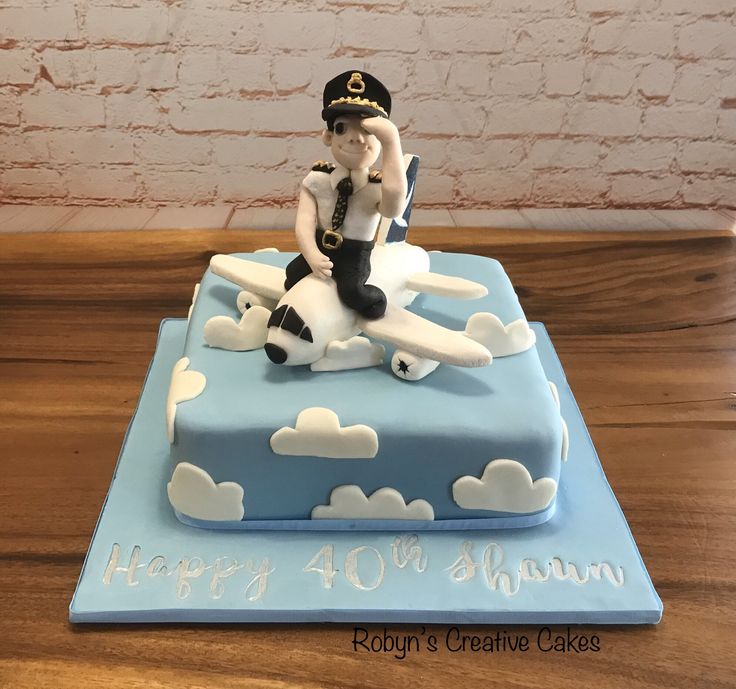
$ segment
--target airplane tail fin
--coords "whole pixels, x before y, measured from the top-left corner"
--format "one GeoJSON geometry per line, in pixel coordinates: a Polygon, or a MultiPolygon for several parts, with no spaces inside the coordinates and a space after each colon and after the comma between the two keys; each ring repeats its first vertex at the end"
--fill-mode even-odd
{"type": "Polygon", "coordinates": [[[418,155],[406,154],[404,156],[407,179],[407,197],[403,213],[399,217],[392,219],[386,218],[382,218],[379,224],[377,235],[377,243],[382,244],[405,241],[409,226],[409,222],[411,213],[417,174],[420,159],[418,155]]]}

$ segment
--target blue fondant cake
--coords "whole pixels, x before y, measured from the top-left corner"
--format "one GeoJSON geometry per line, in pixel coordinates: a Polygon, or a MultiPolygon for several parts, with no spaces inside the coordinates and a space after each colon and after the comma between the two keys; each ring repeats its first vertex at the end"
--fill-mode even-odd
{"type": "MultiPolygon", "coordinates": [[[[429,377],[413,382],[403,381],[399,365],[392,371],[390,346],[380,365],[336,371],[314,371],[304,366],[277,366],[268,359],[261,347],[248,351],[229,351],[207,345],[204,326],[215,316],[228,316],[236,325],[241,315],[236,305],[241,288],[208,270],[201,283],[192,310],[182,359],[174,369],[167,407],[172,466],[168,495],[180,519],[192,525],[220,528],[407,528],[410,519],[412,528],[518,527],[540,523],[552,516],[566,440],[555,389],[547,381],[534,345],[513,355],[496,356],[488,367],[464,368],[442,364],[429,377]]],[[[467,255],[431,253],[431,272],[472,280],[488,287],[487,297],[463,301],[420,293],[407,308],[417,315],[454,331],[463,331],[474,313],[493,313],[503,323],[527,327],[521,307],[503,267],[495,260],[467,255]]],[[[294,254],[258,253],[237,257],[283,269],[294,254]]]]}

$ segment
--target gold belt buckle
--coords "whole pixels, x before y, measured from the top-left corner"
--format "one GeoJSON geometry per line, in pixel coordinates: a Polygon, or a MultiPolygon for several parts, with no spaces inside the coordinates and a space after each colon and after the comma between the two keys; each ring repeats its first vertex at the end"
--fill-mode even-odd
{"type": "Polygon", "coordinates": [[[343,237],[340,233],[336,232],[331,229],[325,229],[321,241],[323,247],[328,250],[336,250],[340,248],[343,242],[343,237]]]}

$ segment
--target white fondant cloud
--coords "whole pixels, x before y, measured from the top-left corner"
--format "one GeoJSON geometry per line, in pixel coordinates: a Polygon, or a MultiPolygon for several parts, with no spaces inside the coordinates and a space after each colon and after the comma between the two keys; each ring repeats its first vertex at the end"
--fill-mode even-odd
{"type": "Polygon", "coordinates": [[[310,368],[314,371],[336,371],[369,367],[381,365],[386,350],[382,345],[373,343],[365,337],[356,336],[344,341],[335,340],[329,343],[325,351],[325,357],[311,364],[310,368]]]}
{"type": "Polygon", "coordinates": [[[166,414],[167,436],[170,443],[174,443],[174,426],[177,404],[196,398],[206,387],[206,377],[200,372],[187,370],[190,362],[189,357],[182,357],[175,365],[172,371],[171,379],[166,406],[166,414]]]}
{"type": "Polygon", "coordinates": [[[254,305],[243,314],[238,324],[229,316],[216,316],[209,319],[204,327],[204,340],[211,347],[234,351],[247,351],[263,347],[267,338],[267,323],[271,313],[268,309],[261,306],[254,305]]]}
{"type": "Polygon", "coordinates": [[[205,470],[186,462],[182,462],[177,465],[167,486],[167,491],[170,503],[178,511],[192,518],[215,521],[240,521],[244,515],[243,499],[244,495],[243,487],[233,482],[224,482],[216,484],[205,470]]]}
{"type": "Polygon", "coordinates": [[[486,347],[494,357],[502,357],[517,354],[527,350],[535,344],[536,336],[525,319],[519,319],[504,326],[501,320],[496,315],[486,312],[480,312],[472,315],[467,321],[465,335],[486,347]]]}
{"type": "Polygon", "coordinates": [[[328,458],[374,458],[378,450],[378,437],[373,429],[365,425],[356,425],[341,427],[338,416],[331,410],[319,407],[313,407],[302,410],[297,417],[295,428],[284,427],[276,431],[270,438],[271,448],[276,454],[298,456],[308,456],[328,458]]]}
{"type": "Polygon", "coordinates": [[[188,321],[191,317],[191,315],[197,299],[200,287],[200,283],[196,283],[194,288],[193,293],[191,304],[189,308],[187,319],[188,321]]]}
{"type": "Polygon", "coordinates": [[[454,501],[462,508],[488,510],[515,513],[530,513],[544,509],[552,502],[557,490],[556,480],[546,477],[532,481],[532,477],[524,465],[514,460],[506,459],[497,459],[488,463],[480,479],[470,476],[464,476],[454,481],[452,489],[454,501]]]}
{"type": "Polygon", "coordinates": [[[392,519],[415,520],[434,520],[434,512],[432,506],[426,501],[422,499],[416,499],[407,504],[399,491],[389,487],[382,488],[367,497],[358,485],[345,485],[334,488],[331,493],[329,505],[319,505],[312,509],[311,519],[392,519]]]}
{"type": "MultiPolygon", "coordinates": [[[[561,457],[562,461],[567,461],[569,449],[569,436],[567,424],[561,415],[562,435],[562,444],[561,457]]],[[[558,408],[559,410],[561,406],[559,394],[556,384],[552,381],[548,381],[552,394],[558,408]]]]}
{"type": "Polygon", "coordinates": [[[254,253],[279,253],[279,249],[274,247],[265,247],[267,248],[263,248],[255,250],[254,253]]]}
{"type": "Polygon", "coordinates": [[[549,386],[554,400],[558,409],[561,407],[559,393],[556,385],[553,381],[548,381],[549,386]]]}

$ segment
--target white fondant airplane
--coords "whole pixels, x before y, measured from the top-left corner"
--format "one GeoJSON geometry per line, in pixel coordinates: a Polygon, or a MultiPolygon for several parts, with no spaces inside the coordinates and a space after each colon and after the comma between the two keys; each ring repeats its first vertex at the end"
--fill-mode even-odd
{"type": "Polygon", "coordinates": [[[230,317],[216,316],[205,325],[205,339],[210,345],[243,350],[265,347],[266,354],[273,362],[288,365],[312,365],[313,370],[334,370],[376,365],[381,360],[374,355],[378,345],[366,346],[365,338],[352,339],[360,332],[399,347],[392,360],[392,371],[401,378],[418,381],[442,363],[466,367],[481,367],[491,363],[493,357],[486,347],[463,333],[440,326],[405,309],[420,292],[459,299],[476,299],[488,294],[485,286],[468,280],[429,272],[429,256],[423,249],[403,242],[376,245],[371,256],[372,269],[368,283],[378,286],[387,295],[388,307],[384,316],[375,320],[366,320],[339,300],[334,280],[308,275],[286,292],[284,288],[285,273],[283,269],[226,255],[215,255],[210,262],[212,272],[242,287],[237,303],[244,314],[238,328],[238,344],[233,345],[234,337],[222,333],[236,329],[230,317]],[[364,356],[345,356],[342,363],[330,359],[331,344],[353,342],[373,355],[364,356]]]}

